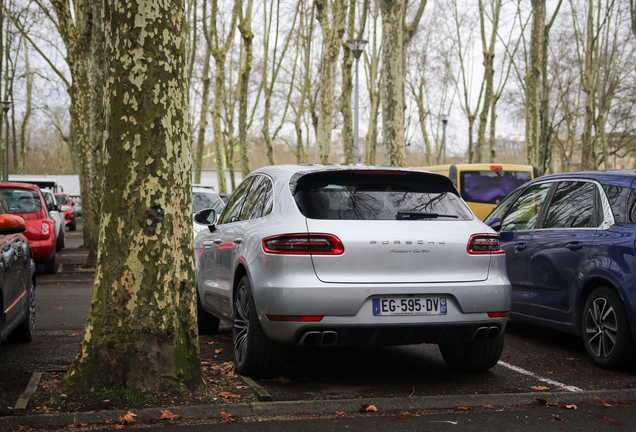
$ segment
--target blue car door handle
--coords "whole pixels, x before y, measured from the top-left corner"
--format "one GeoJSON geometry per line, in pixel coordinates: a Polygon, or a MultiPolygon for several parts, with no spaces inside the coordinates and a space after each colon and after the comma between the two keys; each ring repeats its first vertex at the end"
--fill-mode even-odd
{"type": "Polygon", "coordinates": [[[566,244],[566,248],[567,248],[570,250],[577,250],[582,248],[583,244],[582,242],[571,242],[566,244]]]}
{"type": "Polygon", "coordinates": [[[526,249],[527,245],[526,243],[519,243],[515,244],[515,250],[518,251],[522,251],[526,249]]]}

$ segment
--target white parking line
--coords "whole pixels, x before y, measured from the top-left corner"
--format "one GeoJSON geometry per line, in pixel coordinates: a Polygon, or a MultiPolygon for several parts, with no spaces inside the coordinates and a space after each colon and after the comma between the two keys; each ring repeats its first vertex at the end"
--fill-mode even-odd
{"type": "Polygon", "coordinates": [[[549,379],[541,377],[531,372],[516,366],[514,366],[502,361],[499,361],[498,364],[516,372],[526,375],[538,380],[559,388],[565,389],[572,392],[580,392],[584,390],[574,386],[569,386],[559,382],[549,379]]]}

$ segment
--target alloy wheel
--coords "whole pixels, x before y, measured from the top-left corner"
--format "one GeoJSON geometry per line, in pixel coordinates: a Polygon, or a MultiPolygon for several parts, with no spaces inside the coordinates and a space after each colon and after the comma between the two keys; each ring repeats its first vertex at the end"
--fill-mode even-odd
{"type": "Polygon", "coordinates": [[[594,355],[600,358],[606,358],[610,356],[614,350],[616,345],[618,328],[616,312],[606,298],[598,297],[592,302],[586,313],[585,330],[588,340],[588,344],[594,355]]]}
{"type": "Polygon", "coordinates": [[[235,302],[235,311],[233,325],[233,339],[236,363],[243,364],[245,361],[247,350],[249,327],[249,297],[247,288],[245,285],[241,285],[237,291],[235,302]]]}

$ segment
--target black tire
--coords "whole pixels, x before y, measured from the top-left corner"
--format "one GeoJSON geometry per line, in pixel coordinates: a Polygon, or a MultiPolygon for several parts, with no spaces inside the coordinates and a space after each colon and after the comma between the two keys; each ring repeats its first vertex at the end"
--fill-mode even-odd
{"type": "Polygon", "coordinates": [[[55,251],[53,255],[48,261],[44,262],[44,269],[45,273],[50,274],[55,274],[57,271],[57,254],[55,251]]]}
{"type": "Polygon", "coordinates": [[[443,344],[439,344],[440,351],[447,365],[452,369],[457,371],[472,372],[488,370],[497,364],[501,356],[504,345],[504,332],[497,337],[492,339],[479,340],[463,343],[443,344]]]}
{"type": "Polygon", "coordinates": [[[76,223],[76,219],[74,218],[69,224],[69,231],[76,231],[77,228],[76,223]]]}
{"type": "Polygon", "coordinates": [[[220,319],[204,310],[202,306],[197,293],[198,328],[199,334],[206,335],[211,335],[215,334],[218,330],[220,323],[220,319]]]}
{"type": "Polygon", "coordinates": [[[62,231],[58,237],[56,244],[56,251],[58,252],[64,248],[65,246],[65,232],[63,229],[62,231]]]}
{"type": "Polygon", "coordinates": [[[35,317],[35,288],[33,279],[30,279],[28,286],[27,293],[28,304],[27,307],[26,315],[22,323],[21,323],[8,335],[8,339],[14,342],[26,343],[31,341],[34,333],[35,317]]]}
{"type": "Polygon", "coordinates": [[[632,362],[636,353],[636,345],[633,338],[623,303],[615,291],[607,287],[599,287],[593,291],[585,303],[582,315],[582,332],[585,348],[589,355],[598,366],[608,369],[613,369],[625,366],[632,362]]]}
{"type": "Polygon", "coordinates": [[[268,378],[280,375],[284,366],[285,352],[285,347],[269,340],[262,329],[257,314],[250,281],[245,275],[240,281],[234,297],[233,312],[233,340],[235,364],[237,373],[254,378],[268,378]]]}

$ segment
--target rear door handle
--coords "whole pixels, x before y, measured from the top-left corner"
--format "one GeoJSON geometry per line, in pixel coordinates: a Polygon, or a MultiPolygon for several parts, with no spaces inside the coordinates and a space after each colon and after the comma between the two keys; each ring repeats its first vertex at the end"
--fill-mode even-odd
{"type": "Polygon", "coordinates": [[[223,243],[224,242],[220,239],[213,239],[212,242],[217,245],[219,245],[223,243]]]}
{"type": "Polygon", "coordinates": [[[515,244],[515,250],[518,251],[522,251],[526,249],[527,245],[527,243],[519,243],[515,244]]]}
{"type": "Polygon", "coordinates": [[[582,248],[583,247],[583,243],[581,242],[571,242],[566,244],[566,248],[570,250],[578,250],[582,248]]]}
{"type": "Polygon", "coordinates": [[[234,239],[234,243],[237,244],[241,244],[243,243],[243,239],[241,238],[236,238],[238,239],[234,239]]]}

